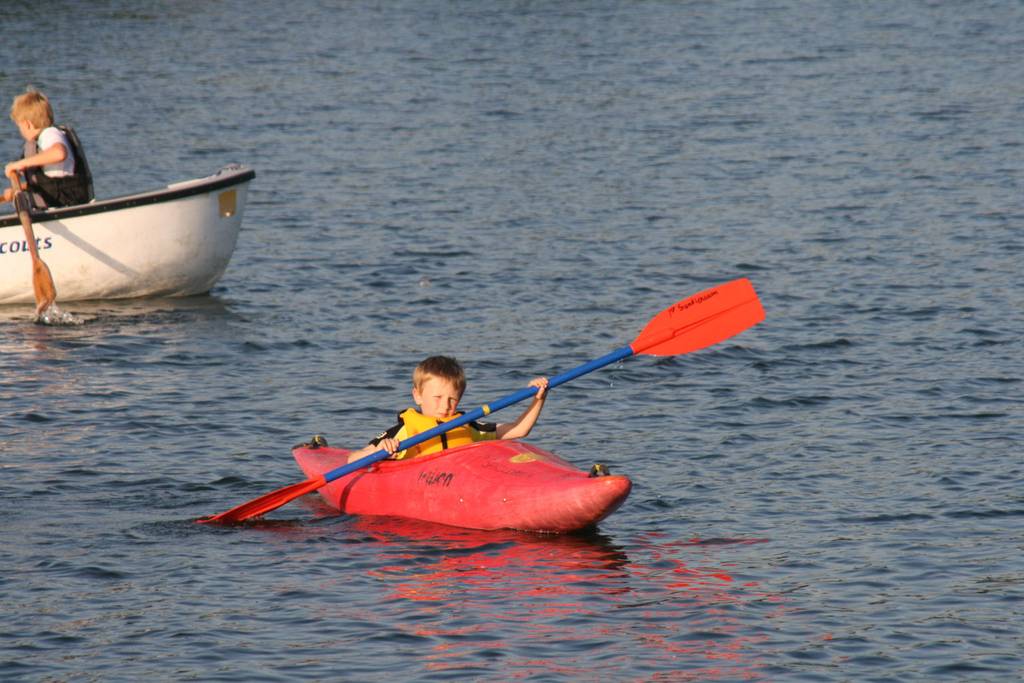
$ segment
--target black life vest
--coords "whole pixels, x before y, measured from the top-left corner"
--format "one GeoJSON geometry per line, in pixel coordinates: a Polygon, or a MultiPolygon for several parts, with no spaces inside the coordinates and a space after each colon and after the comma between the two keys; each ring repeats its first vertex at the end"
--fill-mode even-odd
{"type": "MultiPolygon", "coordinates": [[[[80,140],[71,126],[55,126],[65,134],[71,148],[70,152],[74,158],[75,169],[73,175],[62,177],[48,177],[40,166],[24,170],[29,190],[38,195],[47,207],[60,207],[89,203],[94,197],[92,177],[80,140]]],[[[36,154],[36,141],[26,142],[24,158],[36,154]]]]}

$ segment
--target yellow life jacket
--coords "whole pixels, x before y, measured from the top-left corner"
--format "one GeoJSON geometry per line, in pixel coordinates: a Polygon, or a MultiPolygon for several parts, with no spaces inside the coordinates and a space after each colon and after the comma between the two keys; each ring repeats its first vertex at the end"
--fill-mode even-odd
{"type": "MultiPolygon", "coordinates": [[[[402,459],[413,458],[472,443],[478,441],[494,439],[496,435],[492,432],[482,432],[472,427],[470,423],[455,428],[396,454],[394,459],[402,459]]],[[[414,408],[410,408],[399,414],[404,426],[396,436],[399,440],[403,440],[461,416],[461,412],[446,420],[441,420],[425,416],[414,408]]]]}

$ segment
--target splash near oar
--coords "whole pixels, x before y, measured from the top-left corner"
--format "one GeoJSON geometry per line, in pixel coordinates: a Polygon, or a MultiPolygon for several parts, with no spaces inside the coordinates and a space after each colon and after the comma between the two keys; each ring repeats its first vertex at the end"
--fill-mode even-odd
{"type": "MultiPolygon", "coordinates": [[[[641,354],[667,356],[689,353],[725,340],[764,320],[764,310],[751,283],[743,278],[704,291],[677,302],[654,317],[631,344],[549,379],[549,389],[628,357],[641,354]]],[[[352,472],[365,468],[389,457],[389,453],[382,449],[353,462],[346,464],[309,479],[277,490],[221,513],[198,521],[202,523],[235,523],[259,517],[352,472]]],[[[404,450],[451,430],[531,397],[538,391],[534,386],[523,389],[400,442],[397,450],[404,450]]]]}
{"type": "Polygon", "coordinates": [[[13,202],[24,231],[32,262],[32,281],[36,304],[36,310],[37,316],[41,316],[56,301],[56,288],[50,271],[39,255],[30,215],[30,193],[21,190],[20,184],[16,172],[8,175],[14,195],[13,202]]]}

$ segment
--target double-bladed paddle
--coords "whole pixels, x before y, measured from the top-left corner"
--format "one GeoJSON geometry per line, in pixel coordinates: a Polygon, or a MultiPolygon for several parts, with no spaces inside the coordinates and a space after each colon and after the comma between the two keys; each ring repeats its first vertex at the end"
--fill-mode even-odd
{"type": "MultiPolygon", "coordinates": [[[[680,355],[701,349],[731,337],[762,321],[766,315],[750,281],[742,278],[704,291],[682,300],[664,310],[652,319],[632,343],[562,374],[549,378],[549,389],[630,356],[641,354],[660,356],[680,355]]],[[[388,457],[390,453],[381,449],[356,461],[336,468],[316,477],[280,489],[216,515],[198,520],[203,523],[215,522],[228,523],[240,522],[263,515],[352,472],[359,470],[388,457]]],[[[451,430],[533,396],[537,391],[537,387],[528,387],[400,442],[397,450],[404,450],[451,430]]]]}
{"type": "Polygon", "coordinates": [[[32,261],[32,281],[36,304],[36,313],[41,314],[56,300],[56,289],[52,276],[48,267],[39,256],[30,215],[30,193],[21,190],[20,183],[16,173],[11,173],[9,177],[13,193],[12,202],[20,219],[26,238],[32,261]]]}

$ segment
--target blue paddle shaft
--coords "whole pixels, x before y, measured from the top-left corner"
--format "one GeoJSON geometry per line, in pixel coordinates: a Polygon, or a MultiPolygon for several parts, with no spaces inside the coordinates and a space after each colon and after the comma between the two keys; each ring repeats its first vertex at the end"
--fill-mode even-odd
{"type": "MultiPolygon", "coordinates": [[[[537,393],[538,387],[527,387],[484,406],[479,407],[457,418],[401,441],[398,446],[399,452],[424,442],[453,429],[484,417],[492,413],[531,397],[537,393]]],[[[549,379],[548,389],[554,388],[578,377],[633,355],[635,351],[629,346],[624,346],[606,355],[583,364],[576,368],[549,379]]],[[[330,482],[389,457],[389,453],[385,449],[381,449],[360,459],[324,473],[325,482],[330,482]]]]}

